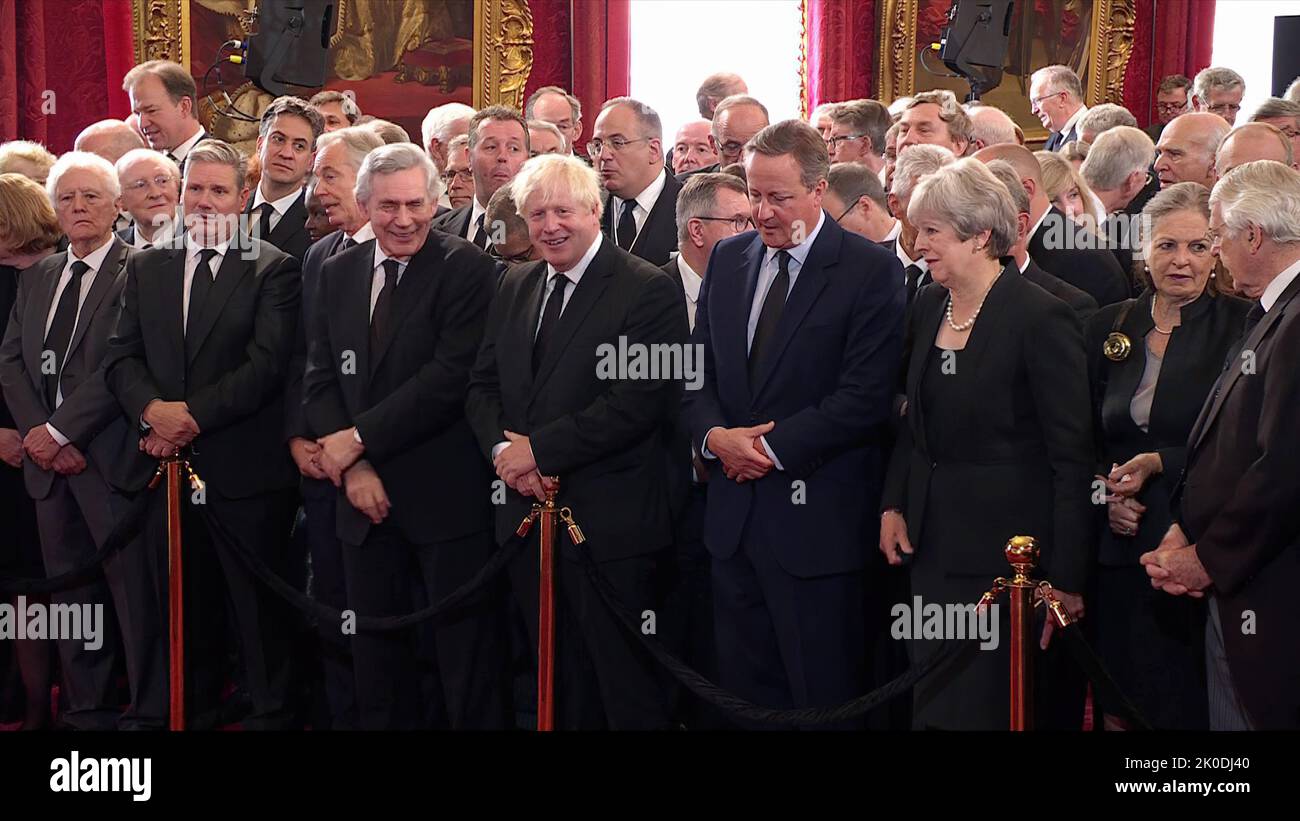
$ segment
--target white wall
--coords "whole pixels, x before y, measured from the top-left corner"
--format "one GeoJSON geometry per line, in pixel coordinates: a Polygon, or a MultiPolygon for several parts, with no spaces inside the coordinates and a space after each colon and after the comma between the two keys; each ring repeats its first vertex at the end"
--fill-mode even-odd
{"type": "Polygon", "coordinates": [[[1300,15],[1300,0],[1217,0],[1215,14],[1212,65],[1231,68],[1243,76],[1247,85],[1237,124],[1245,123],[1260,103],[1271,95],[1274,16],[1300,15]]]}

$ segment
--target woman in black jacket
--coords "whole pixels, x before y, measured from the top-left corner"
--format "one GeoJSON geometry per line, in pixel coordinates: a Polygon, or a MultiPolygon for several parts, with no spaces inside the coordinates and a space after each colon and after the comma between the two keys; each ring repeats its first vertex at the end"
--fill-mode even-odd
{"type": "MultiPolygon", "coordinates": [[[[908,206],[909,221],[918,228],[917,250],[923,254],[935,282],[919,291],[911,310],[905,422],[889,468],[882,507],[880,548],[892,565],[910,559],[911,593],[925,605],[974,604],[998,576],[1010,574],[1002,548],[1015,535],[1034,535],[1043,551],[1038,577],[1049,579],[1074,613],[1082,612],[1079,598],[1089,566],[1094,515],[1088,494],[1093,453],[1084,350],[1078,321],[1065,303],[1023,278],[1006,257],[1017,233],[1015,212],[1007,188],[978,161],[967,158],[922,178],[908,206]]],[[[968,652],[925,678],[915,689],[913,725],[921,729],[1006,729],[1008,725],[1009,614],[1005,597],[1000,601],[996,647],[968,652]]],[[[913,663],[935,651],[939,642],[912,635],[909,645],[913,663]]],[[[1056,680],[1042,667],[1037,696],[1051,692],[1056,680]]],[[[1081,692],[1072,727],[1082,723],[1081,692]]]]}
{"type": "MultiPolygon", "coordinates": [[[[1216,293],[1209,226],[1209,190],[1191,182],[1172,185],[1150,200],[1143,210],[1146,290],[1134,299],[1105,307],[1088,322],[1085,334],[1100,459],[1097,479],[1108,487],[1106,521],[1099,540],[1095,621],[1099,651],[1118,686],[1156,728],[1205,730],[1208,721],[1204,675],[1204,608],[1201,600],[1167,595],[1153,588],[1138,558],[1156,547],[1171,524],[1170,494],[1183,468],[1188,435],[1233,346],[1241,335],[1249,302],[1216,293]]],[[[1121,729],[1126,725],[1103,699],[1100,704],[1108,728],[1121,729]]]]}

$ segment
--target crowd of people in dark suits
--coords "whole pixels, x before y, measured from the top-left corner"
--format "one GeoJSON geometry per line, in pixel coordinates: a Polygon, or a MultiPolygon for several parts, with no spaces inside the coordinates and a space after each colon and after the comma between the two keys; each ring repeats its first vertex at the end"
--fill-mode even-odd
{"type": "MultiPolygon", "coordinates": [[[[0,579],[51,577],[82,566],[136,513],[134,535],[92,576],[31,603],[102,605],[111,636],[95,651],[76,639],[0,641],[0,719],[32,729],[163,729],[169,717],[166,495],[148,487],[160,459],[183,454],[202,482],[183,497],[186,718],[190,728],[503,729],[532,726],[539,623],[538,532],[514,545],[518,523],[548,494],[573,512],[586,538],[581,555],[562,538],[556,565],[556,726],[565,729],[756,728],[681,688],[607,607],[590,567],[655,641],[736,696],[774,710],[834,706],[867,692],[937,652],[949,635],[896,635],[899,608],[973,605],[1007,569],[1002,547],[1015,535],[1036,537],[1040,569],[1137,711],[1158,729],[1300,729],[1300,618],[1288,599],[1300,581],[1300,468],[1291,450],[1300,393],[1300,193],[1300,102],[1273,98],[1236,126],[1245,83],[1227,68],[1161,83],[1159,120],[1144,132],[1121,106],[1085,107],[1079,77],[1062,65],[1034,72],[1029,96],[1050,138],[1036,153],[1007,113],[942,92],[822,104],[804,120],[774,122],[736,74],[711,75],[696,94],[700,115],[668,140],[654,108],[625,96],[604,102],[585,146],[581,103],[558,86],[535,91],[523,110],[446,104],[428,112],[418,142],[339,92],[276,99],[263,113],[252,156],[210,136],[196,116],[196,84],[179,64],[152,60],[125,76],[132,117],[89,125],[62,157],[28,141],[0,144],[0,531],[0,579]],[[348,629],[348,617],[400,617],[445,600],[508,548],[519,550],[457,608],[400,630],[348,629]],[[342,618],[309,620],[250,571],[242,552],[342,618]],[[608,351],[675,352],[677,368],[603,367],[608,351]]],[[[833,729],[1001,729],[1008,726],[1009,618],[990,642],[965,648],[893,703],[833,729]]],[[[1132,716],[1089,683],[1040,614],[1034,662],[1038,727],[1126,729],[1132,716]]]]}

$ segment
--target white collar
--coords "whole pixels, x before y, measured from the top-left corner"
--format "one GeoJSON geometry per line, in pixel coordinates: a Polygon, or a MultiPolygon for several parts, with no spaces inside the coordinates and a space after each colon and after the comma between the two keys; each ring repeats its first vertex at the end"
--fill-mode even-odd
{"type": "Polygon", "coordinates": [[[97,272],[102,265],[115,237],[111,235],[109,240],[93,250],[83,258],[78,257],[69,245],[67,262],[65,267],[70,268],[71,265],[77,261],[82,261],[88,266],[90,271],[97,272]]]}
{"type": "Polygon", "coordinates": [[[1074,126],[1089,110],[1086,105],[1083,105],[1069,118],[1060,130],[1060,134],[1065,135],[1069,133],[1074,126]]]}
{"type": "Polygon", "coordinates": [[[693,269],[682,255],[676,256],[681,281],[687,297],[691,303],[696,303],[703,278],[693,269]]]}
{"type": "Polygon", "coordinates": [[[169,152],[162,153],[170,153],[178,164],[182,164],[191,149],[207,134],[201,125],[198,130],[192,136],[169,152]]]}
{"type": "Polygon", "coordinates": [[[409,260],[404,262],[397,258],[388,256],[382,249],[377,240],[374,244],[374,257],[372,269],[378,269],[387,259],[393,259],[399,263],[399,275],[409,263],[409,260]]]}
{"type": "Polygon", "coordinates": [[[367,222],[353,234],[348,236],[345,232],[345,237],[352,240],[356,244],[361,244],[375,238],[374,232],[370,222],[367,222]]]}
{"type": "Polygon", "coordinates": [[[303,193],[304,189],[300,188],[283,197],[273,201],[267,200],[263,195],[260,184],[259,184],[251,210],[255,210],[262,204],[269,201],[274,211],[278,214],[282,216],[287,213],[288,209],[292,206],[303,193]]]}
{"type": "MultiPolygon", "coordinates": [[[[596,236],[586,253],[569,271],[563,272],[572,283],[576,285],[600,248],[602,242],[603,232],[597,232],[596,236]]],[[[547,276],[548,282],[559,271],[548,261],[547,266],[547,276]]]]}
{"type": "MultiPolygon", "coordinates": [[[[656,203],[666,183],[666,172],[662,167],[657,176],[637,195],[632,199],[648,214],[656,203]]],[[[625,201],[620,198],[615,197],[620,206],[625,201]]],[[[617,211],[621,213],[621,206],[617,211]]]]}
{"type": "Polygon", "coordinates": [[[813,244],[825,222],[826,213],[823,209],[819,214],[818,222],[813,232],[799,245],[786,249],[766,247],[765,262],[769,261],[781,250],[785,250],[802,268],[813,244]]]}
{"type": "Polygon", "coordinates": [[[1300,261],[1297,261],[1277,275],[1266,288],[1260,298],[1260,303],[1265,311],[1269,311],[1281,295],[1291,283],[1300,273],[1300,261]]]}
{"type": "Polygon", "coordinates": [[[187,256],[197,258],[200,251],[209,248],[216,251],[218,256],[224,257],[231,243],[230,239],[213,246],[202,246],[197,243],[192,236],[187,231],[185,242],[187,256]]]}
{"type": "Polygon", "coordinates": [[[480,215],[485,215],[485,206],[480,204],[476,195],[471,199],[471,210],[469,224],[471,228],[475,225],[480,215]]]}
{"type": "Polygon", "coordinates": [[[1026,251],[1025,260],[1023,264],[1017,264],[1020,273],[1024,274],[1030,264],[1032,260],[1026,251]]]}
{"type": "Polygon", "coordinates": [[[893,226],[881,242],[885,243],[896,240],[901,233],[901,221],[895,218],[893,226]]]}
{"type": "Polygon", "coordinates": [[[896,255],[905,270],[910,265],[916,265],[923,273],[928,271],[928,264],[923,257],[914,260],[909,257],[903,247],[900,236],[899,240],[895,244],[896,255]]]}
{"type": "Polygon", "coordinates": [[[1034,224],[1031,228],[1027,235],[1028,239],[1034,237],[1052,210],[1053,206],[1049,203],[1048,207],[1034,224]]]}

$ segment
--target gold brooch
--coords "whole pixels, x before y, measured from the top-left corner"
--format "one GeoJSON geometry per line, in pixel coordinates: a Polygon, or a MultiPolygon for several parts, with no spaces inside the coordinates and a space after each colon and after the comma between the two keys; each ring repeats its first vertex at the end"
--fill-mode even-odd
{"type": "Polygon", "coordinates": [[[1116,362],[1124,361],[1129,355],[1132,349],[1132,342],[1125,334],[1118,332],[1113,332],[1108,335],[1103,345],[1103,354],[1110,360],[1116,362]]]}

